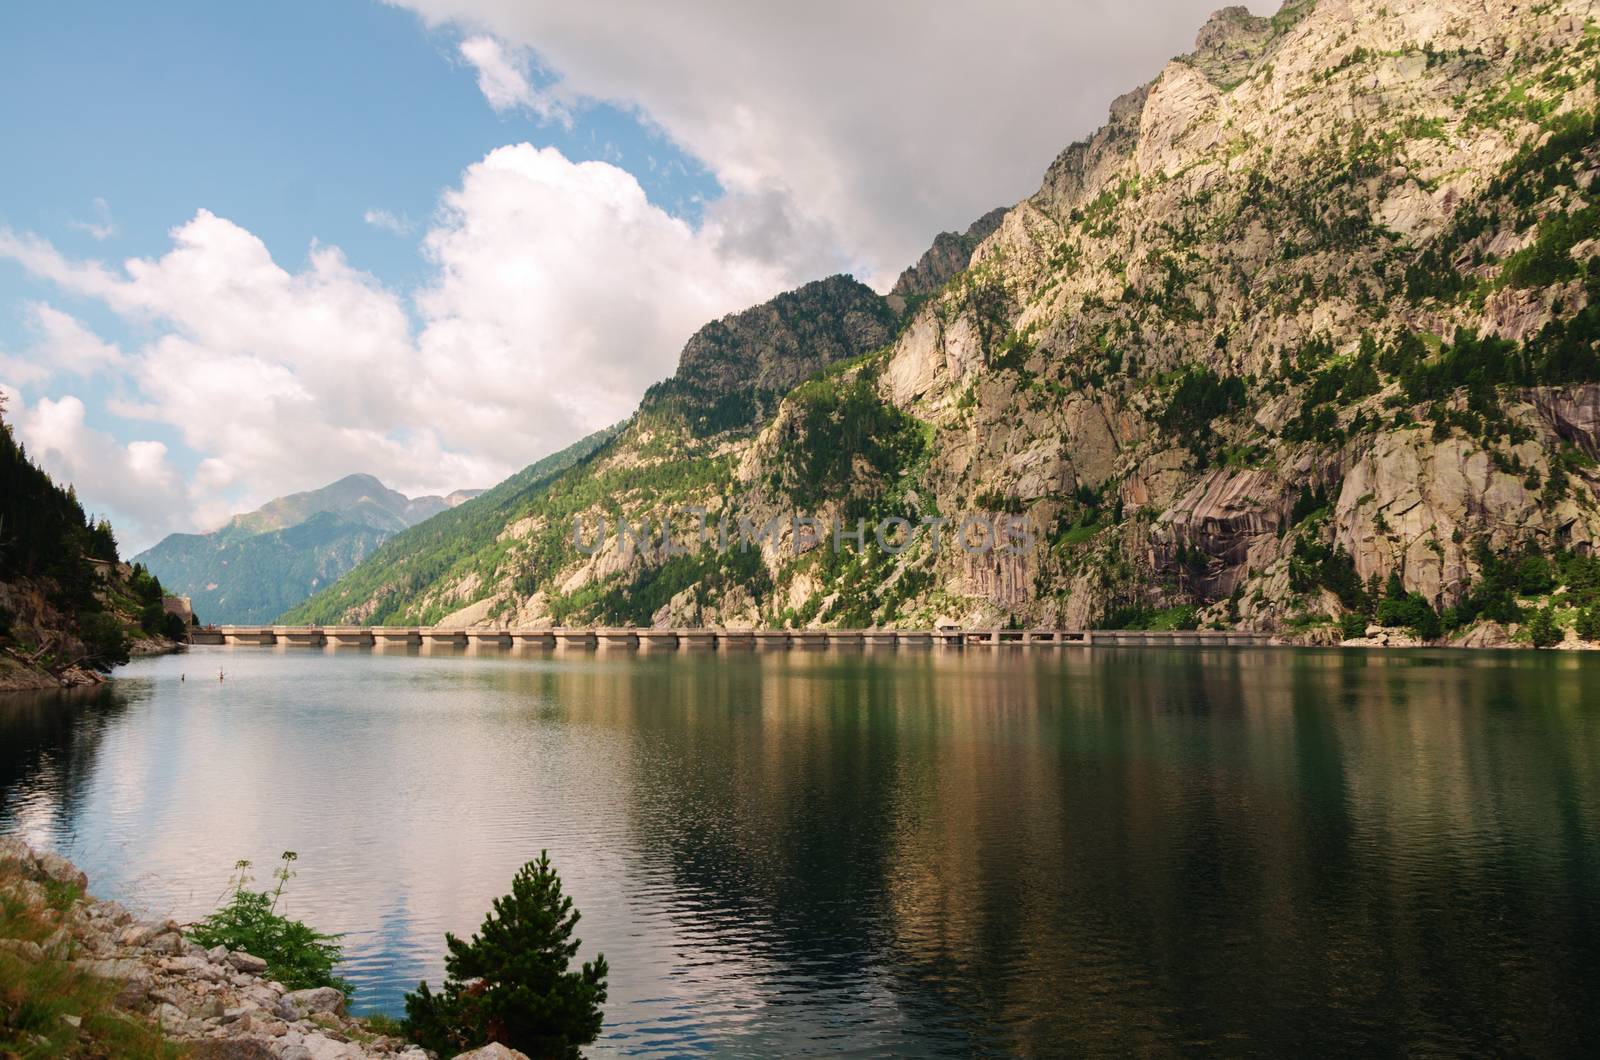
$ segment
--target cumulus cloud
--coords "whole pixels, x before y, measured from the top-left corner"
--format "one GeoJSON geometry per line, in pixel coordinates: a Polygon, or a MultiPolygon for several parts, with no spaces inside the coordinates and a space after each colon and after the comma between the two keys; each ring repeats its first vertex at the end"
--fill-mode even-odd
{"type": "Polygon", "coordinates": [[[714,172],[732,200],[784,198],[783,215],[803,220],[804,239],[773,243],[773,252],[815,257],[817,229],[827,232],[830,252],[856,263],[881,286],[915,258],[938,230],[964,226],[993,206],[1012,203],[1034,190],[1045,167],[1064,146],[1100,125],[1112,98],[1154,76],[1169,57],[1187,50],[1216,0],[1076,0],[1066,3],[1020,0],[933,6],[906,0],[864,4],[843,0],[817,0],[801,4],[729,4],[708,0],[663,4],[648,0],[620,0],[598,18],[590,7],[549,0],[394,0],[434,25],[449,24],[481,41],[485,35],[531,49],[565,98],[605,100],[636,109],[714,172]]]}
{"type": "MultiPolygon", "coordinates": [[[[172,247],[158,258],[134,258],[117,266],[71,258],[40,238],[0,231],[0,255],[75,294],[97,300],[153,337],[126,353],[98,339],[74,318],[48,305],[32,309],[40,342],[22,364],[119,373],[128,394],[107,405],[119,417],[168,426],[202,462],[181,497],[160,489],[167,528],[205,527],[266,499],[363,470],[410,494],[489,485],[523,465],[629,413],[646,385],[670,373],[684,340],[705,321],[763,300],[797,281],[795,276],[727,250],[725,234],[715,222],[694,228],[651,205],[634,177],[604,162],[573,163],[556,150],[522,144],[496,150],[464,172],[460,184],[446,193],[423,243],[433,277],[415,293],[396,292],[349,263],[337,247],[314,244],[299,269],[284,268],[252,232],[204,209],[171,232],[172,247]]],[[[136,548],[162,523],[151,510],[133,504],[133,493],[171,471],[166,448],[110,451],[108,440],[83,427],[82,402],[42,400],[16,422],[29,446],[49,445],[56,470],[76,481],[85,500],[132,518],[140,530],[123,538],[136,548]],[[114,493],[115,468],[127,481],[114,493]]]]}
{"type": "MultiPolygon", "coordinates": [[[[461,186],[444,196],[441,223],[425,238],[425,251],[437,268],[438,281],[416,298],[427,325],[420,338],[422,360],[434,373],[433,392],[481,409],[494,400],[513,421],[535,409],[569,436],[581,427],[615,421],[630,412],[644,386],[671,373],[681,344],[698,326],[731,310],[760,301],[790,284],[793,277],[723,250],[721,232],[712,224],[696,230],[652,205],[632,175],[603,162],[571,163],[558,150],[524,144],[498,149],[467,171],[461,186]]],[[[485,434],[517,429],[513,424],[485,422],[485,434]]]]}
{"type": "Polygon", "coordinates": [[[118,535],[147,545],[169,525],[172,513],[187,508],[186,492],[180,477],[167,458],[167,447],[159,441],[137,440],[123,445],[107,433],[87,426],[85,404],[71,394],[58,399],[42,398],[32,406],[24,404],[20,393],[13,391],[8,395],[8,417],[28,448],[30,457],[59,481],[72,483],[88,511],[101,515],[114,512],[118,535]]]}
{"type": "Polygon", "coordinates": [[[101,339],[74,317],[44,303],[30,302],[24,306],[25,323],[35,339],[26,357],[0,353],[0,381],[14,387],[41,382],[63,373],[87,376],[97,371],[122,365],[124,358],[118,347],[101,339]]]}
{"type": "Polygon", "coordinates": [[[410,233],[414,226],[410,220],[399,216],[388,210],[374,208],[366,210],[363,216],[363,221],[370,226],[398,235],[405,235],[410,233]]]}
{"type": "Polygon", "coordinates": [[[493,37],[480,35],[464,39],[459,46],[460,55],[476,70],[478,87],[491,107],[498,112],[519,109],[528,110],[542,118],[571,125],[570,111],[552,94],[535,87],[530,80],[528,59],[520,50],[507,48],[493,37]]]}
{"type": "Polygon", "coordinates": [[[62,371],[80,375],[87,375],[97,370],[120,365],[123,361],[123,354],[116,345],[106,342],[69,314],[43,303],[33,301],[27,308],[29,320],[39,340],[35,350],[35,361],[49,371],[62,371]]]}

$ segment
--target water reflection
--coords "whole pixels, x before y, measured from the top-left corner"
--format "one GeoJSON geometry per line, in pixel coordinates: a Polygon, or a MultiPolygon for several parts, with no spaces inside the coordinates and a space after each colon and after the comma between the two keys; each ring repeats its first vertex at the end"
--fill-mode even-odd
{"type": "Polygon", "coordinates": [[[1588,1000],[1600,985],[1600,791],[1600,668],[1579,656],[1183,650],[566,655],[519,649],[471,654],[432,647],[399,651],[215,650],[137,664],[108,689],[88,697],[0,706],[0,827],[45,837],[88,867],[97,890],[186,918],[209,909],[236,858],[300,851],[292,911],[349,937],[350,969],[366,1004],[391,1010],[419,976],[439,974],[441,932],[470,930],[519,864],[547,846],[585,913],[581,933],[614,967],[604,1051],[1170,1052],[1204,1047],[1236,1053],[1408,1048],[1420,1051],[1573,1051],[1600,1031],[1588,1000]],[[230,681],[178,680],[179,672],[214,673],[220,660],[230,681]]]}

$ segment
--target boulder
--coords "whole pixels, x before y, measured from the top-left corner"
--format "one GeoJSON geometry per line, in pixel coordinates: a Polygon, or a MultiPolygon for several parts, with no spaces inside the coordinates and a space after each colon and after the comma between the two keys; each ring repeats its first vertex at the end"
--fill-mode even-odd
{"type": "Polygon", "coordinates": [[[473,1050],[456,1054],[454,1060],[530,1060],[526,1054],[496,1042],[473,1050]]]}
{"type": "Polygon", "coordinates": [[[302,1046],[313,1060],[363,1060],[368,1054],[358,1046],[347,1042],[343,1042],[322,1033],[310,1033],[305,1036],[302,1046]]]}
{"type": "Polygon", "coordinates": [[[314,1014],[325,1013],[343,1016],[346,1002],[345,995],[340,991],[330,986],[291,991],[285,994],[278,1002],[277,1011],[280,1016],[291,1021],[304,1019],[314,1014]]]}
{"type": "Polygon", "coordinates": [[[185,941],[178,932],[167,930],[147,940],[142,946],[149,952],[166,955],[178,955],[183,952],[185,941]]]}
{"type": "Polygon", "coordinates": [[[184,1044],[190,1060],[276,1060],[277,1054],[263,1041],[251,1038],[223,1038],[219,1039],[205,1039],[184,1044]]]}
{"type": "Polygon", "coordinates": [[[233,951],[226,956],[227,963],[237,970],[249,974],[259,974],[265,972],[268,966],[265,960],[242,951],[233,951]]]}
{"type": "Polygon", "coordinates": [[[66,859],[52,852],[45,851],[37,854],[36,859],[40,878],[62,885],[74,887],[81,893],[87,890],[88,884],[87,875],[66,859]]]}
{"type": "Polygon", "coordinates": [[[17,836],[0,836],[0,875],[18,875],[26,879],[32,879],[38,870],[37,859],[28,844],[17,836]]]}

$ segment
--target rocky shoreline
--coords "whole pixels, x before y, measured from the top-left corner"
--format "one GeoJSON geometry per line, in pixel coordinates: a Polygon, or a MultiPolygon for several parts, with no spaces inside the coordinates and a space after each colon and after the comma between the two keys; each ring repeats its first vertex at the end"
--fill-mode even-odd
{"type": "MultiPolygon", "coordinates": [[[[44,667],[8,650],[0,658],[0,693],[42,691],[92,686],[106,683],[110,674],[79,665],[72,665],[58,671],[44,667]]],[[[185,645],[177,641],[151,638],[140,638],[129,642],[129,655],[134,658],[173,654],[184,650],[185,645]]]]}
{"type": "MultiPolygon", "coordinates": [[[[0,895],[18,900],[57,926],[43,942],[0,937],[0,948],[26,961],[60,961],[115,986],[115,1006],[148,1020],[197,1060],[360,1060],[367,1057],[430,1060],[433,1055],[413,1044],[377,1033],[346,1013],[344,994],[330,987],[293,991],[265,978],[266,962],[250,954],[217,947],[207,950],[187,938],[174,920],[143,920],[118,903],[89,898],[85,873],[54,853],[35,851],[19,838],[0,836],[0,895]],[[74,896],[63,908],[49,900],[64,891],[74,896]]],[[[469,1055],[484,1059],[523,1055],[496,1045],[469,1055]]]]}

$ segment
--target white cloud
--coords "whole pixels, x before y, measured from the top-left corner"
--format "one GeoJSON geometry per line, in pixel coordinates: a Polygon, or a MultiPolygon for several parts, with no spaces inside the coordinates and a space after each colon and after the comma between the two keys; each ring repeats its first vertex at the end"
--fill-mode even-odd
{"type": "Polygon", "coordinates": [[[546,121],[555,121],[571,126],[571,115],[565,105],[552,94],[534,87],[529,77],[527,56],[518,49],[508,49],[493,37],[478,35],[463,40],[459,47],[460,54],[476,70],[478,87],[491,107],[497,112],[526,108],[546,121]]]}
{"type": "Polygon", "coordinates": [[[111,215],[109,204],[104,198],[97,197],[92,200],[96,220],[89,221],[79,220],[71,220],[67,222],[69,227],[88,233],[95,241],[103,241],[116,233],[117,229],[111,215]]]}
{"type": "Polygon", "coordinates": [[[513,422],[534,413],[563,425],[561,435],[619,419],[631,411],[644,387],[672,372],[683,341],[705,321],[769,297],[792,282],[792,277],[722,250],[722,232],[713,225],[696,230],[651,205],[634,177],[601,161],[573,164],[552,147],[540,150],[524,144],[498,149],[466,172],[461,187],[445,195],[441,222],[425,239],[425,250],[439,271],[437,282],[417,297],[426,324],[419,343],[435,392],[483,408],[509,392],[513,397],[499,407],[510,423],[482,422],[472,433],[522,432],[513,422]]]}
{"type": "Polygon", "coordinates": [[[44,303],[32,302],[25,305],[25,321],[35,340],[26,356],[17,356],[0,352],[0,380],[15,386],[40,383],[62,373],[84,376],[123,364],[123,355],[116,345],[105,342],[72,316],[44,303]]]}
{"type": "Polygon", "coordinates": [[[548,0],[390,0],[419,13],[432,25],[450,23],[477,41],[495,39],[531,49],[565,100],[607,100],[636,109],[712,170],[729,193],[728,210],[773,210],[776,199],[796,236],[771,248],[794,268],[825,253],[859,264],[880,286],[913,260],[940,229],[963,227],[988,209],[1016,201],[1036,189],[1045,167],[1063,147],[1102,123],[1110,100],[1155,75],[1168,57],[1187,50],[1216,0],[1003,0],[967,5],[831,0],[784,4],[730,4],[712,0],[618,0],[599,14],[592,6],[548,0]]]}
{"type": "Polygon", "coordinates": [[[52,306],[34,307],[42,340],[31,357],[55,350],[53,365],[119,374],[126,396],[106,404],[117,417],[168,425],[203,462],[176,500],[164,487],[156,510],[136,504],[128,485],[149,485],[171,461],[165,450],[125,447],[113,460],[106,440],[82,429],[82,404],[43,401],[17,425],[28,445],[49,444],[86,501],[132,523],[122,541],[135,550],[153,542],[156,530],[202,528],[270,498],[363,470],[410,494],[491,485],[513,470],[631,412],[645,386],[671,373],[684,340],[704,322],[769,297],[798,279],[729,250],[729,233],[713,221],[696,230],[651,205],[633,176],[604,162],[572,163],[558,151],[522,145],[498,149],[465,171],[422,241],[435,275],[413,296],[418,324],[407,314],[406,298],[350,264],[338,248],[314,244],[299,270],[284,269],[255,234],[204,209],[171,232],[172,248],[158,258],[131,259],[116,267],[68,258],[43,239],[0,230],[0,255],[76,294],[96,299],[153,337],[125,354],[52,306]],[[108,469],[119,469],[126,481],[117,490],[108,469]]]}
{"type": "Polygon", "coordinates": [[[118,347],[103,340],[70,315],[44,303],[35,302],[28,305],[29,321],[39,340],[34,350],[35,360],[49,371],[62,371],[80,375],[87,375],[99,369],[121,365],[124,356],[118,347]]]}
{"type": "Polygon", "coordinates": [[[71,482],[88,512],[99,515],[114,514],[114,524],[128,554],[128,540],[149,544],[169,525],[172,513],[186,508],[186,494],[180,478],[167,459],[167,446],[156,440],[136,440],[124,445],[105,432],[86,426],[86,408],[79,398],[69,395],[56,399],[42,398],[31,407],[23,403],[21,395],[13,391],[8,398],[8,416],[32,458],[59,482],[71,482]]]}
{"type": "Polygon", "coordinates": [[[362,218],[367,225],[398,235],[405,235],[410,233],[414,226],[410,220],[399,216],[390,211],[376,208],[366,210],[362,218]]]}

